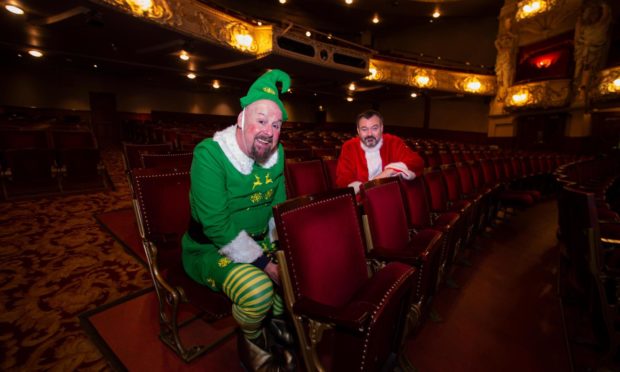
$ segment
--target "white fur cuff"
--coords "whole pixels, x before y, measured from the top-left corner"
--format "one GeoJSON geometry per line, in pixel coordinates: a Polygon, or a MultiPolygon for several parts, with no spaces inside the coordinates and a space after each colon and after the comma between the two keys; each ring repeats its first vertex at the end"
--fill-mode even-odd
{"type": "Polygon", "coordinates": [[[262,248],[249,236],[245,230],[242,230],[233,240],[221,248],[220,247],[219,253],[229,258],[236,263],[252,263],[263,254],[262,248]]]}
{"type": "Polygon", "coordinates": [[[272,217],[271,217],[268,222],[269,230],[268,234],[270,239],[271,244],[272,243],[278,240],[278,235],[276,227],[274,218],[272,217]]]}
{"type": "Polygon", "coordinates": [[[387,164],[385,168],[388,169],[388,168],[396,171],[399,175],[405,179],[410,180],[414,179],[416,176],[414,172],[409,170],[407,166],[402,162],[394,162],[394,163],[387,164]]]}

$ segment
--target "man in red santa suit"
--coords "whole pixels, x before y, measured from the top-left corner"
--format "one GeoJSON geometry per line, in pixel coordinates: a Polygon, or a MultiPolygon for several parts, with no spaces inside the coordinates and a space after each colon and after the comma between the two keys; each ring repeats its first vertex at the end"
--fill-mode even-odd
{"type": "Polygon", "coordinates": [[[349,140],[343,144],[337,167],[337,187],[353,187],[357,194],[361,184],[373,179],[397,176],[412,180],[418,174],[422,174],[424,166],[423,160],[418,154],[407,147],[402,139],[396,136],[388,134],[383,134],[383,117],[377,110],[367,110],[357,116],[357,129],[358,137],[349,140]]]}

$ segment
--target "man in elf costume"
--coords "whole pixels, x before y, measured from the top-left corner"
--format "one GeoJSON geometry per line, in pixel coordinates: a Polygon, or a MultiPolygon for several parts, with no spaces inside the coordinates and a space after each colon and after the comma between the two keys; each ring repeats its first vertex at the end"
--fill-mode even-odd
{"type": "Polygon", "coordinates": [[[276,337],[286,343],[292,341],[281,317],[284,311],[281,297],[274,290],[273,282],[279,283],[278,265],[272,261],[276,231],[271,207],[286,200],[283,169],[284,155],[282,146],[278,144],[282,124],[287,118],[287,113],[279,98],[276,82],[282,82],[282,92],[289,90],[290,78],[284,71],[271,70],[256,80],[240,101],[243,109],[237,119],[237,123],[204,140],[195,148],[191,172],[190,200],[192,217],[188,231],[183,237],[183,264],[190,277],[216,291],[221,291],[231,299],[233,316],[240,326],[241,333],[238,339],[239,356],[243,365],[251,371],[272,371],[285,370],[293,364],[292,356],[289,352],[272,353],[272,344],[264,328],[264,320],[270,315],[268,327],[276,337]]]}
{"type": "Polygon", "coordinates": [[[383,134],[383,116],[377,111],[371,109],[359,114],[356,121],[358,137],[349,140],[343,144],[337,167],[337,177],[336,182],[339,187],[353,187],[357,194],[361,184],[373,179],[397,176],[412,180],[418,174],[422,174],[424,163],[421,157],[406,146],[402,139],[390,134],[383,134]]]}

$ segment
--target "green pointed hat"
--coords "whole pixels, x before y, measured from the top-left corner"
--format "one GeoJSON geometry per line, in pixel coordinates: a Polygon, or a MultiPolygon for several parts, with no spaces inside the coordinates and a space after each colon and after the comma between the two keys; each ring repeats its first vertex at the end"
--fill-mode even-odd
{"type": "Polygon", "coordinates": [[[289,90],[290,84],[290,77],[286,72],[276,69],[267,72],[257,79],[250,87],[246,96],[240,99],[241,107],[244,108],[256,101],[263,99],[271,100],[277,104],[281,110],[282,114],[282,120],[286,121],[288,116],[283,104],[279,98],[276,82],[282,82],[281,94],[289,90]]]}

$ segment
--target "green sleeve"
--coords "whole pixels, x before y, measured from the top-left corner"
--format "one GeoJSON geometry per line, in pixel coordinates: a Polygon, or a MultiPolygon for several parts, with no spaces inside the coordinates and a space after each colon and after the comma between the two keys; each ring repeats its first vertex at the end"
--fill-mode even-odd
{"type": "Polygon", "coordinates": [[[190,198],[192,209],[192,215],[203,227],[203,232],[213,243],[218,248],[230,243],[239,233],[240,229],[233,223],[229,211],[226,183],[227,175],[223,161],[224,155],[216,153],[220,151],[214,142],[203,144],[194,154],[194,158],[191,170],[191,185],[190,198]]]}
{"type": "Polygon", "coordinates": [[[282,163],[281,167],[282,175],[279,179],[274,196],[272,203],[272,207],[283,202],[286,201],[287,195],[286,197],[285,177],[284,166],[285,162],[284,153],[283,149],[281,145],[279,145],[279,159],[278,161],[282,163]]]}

